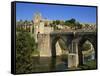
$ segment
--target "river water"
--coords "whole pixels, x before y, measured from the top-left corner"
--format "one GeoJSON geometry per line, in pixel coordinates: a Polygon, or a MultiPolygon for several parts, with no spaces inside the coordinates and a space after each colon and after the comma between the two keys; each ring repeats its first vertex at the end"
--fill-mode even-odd
{"type": "Polygon", "coordinates": [[[48,72],[52,71],[50,72],[55,71],[64,71],[68,69],[68,62],[66,58],[65,60],[63,59],[59,56],[53,58],[49,57],[39,57],[41,58],[34,57],[33,60],[33,66],[32,64],[33,70],[31,71],[36,72],[48,72]]]}

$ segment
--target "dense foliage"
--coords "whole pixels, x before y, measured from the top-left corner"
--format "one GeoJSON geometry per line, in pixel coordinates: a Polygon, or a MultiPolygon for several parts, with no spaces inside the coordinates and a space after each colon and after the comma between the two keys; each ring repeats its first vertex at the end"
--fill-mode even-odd
{"type": "Polygon", "coordinates": [[[83,51],[86,51],[91,49],[91,45],[87,43],[84,43],[83,47],[82,48],[83,51]]]}
{"type": "Polygon", "coordinates": [[[67,20],[65,21],[65,25],[75,29],[81,29],[82,28],[82,24],[81,24],[78,22],[73,18],[69,20],[67,20]]]}
{"type": "Polygon", "coordinates": [[[34,38],[31,37],[29,33],[25,32],[19,32],[21,33],[17,33],[16,36],[16,72],[19,73],[27,73],[31,68],[32,63],[31,60],[31,53],[36,50],[34,50],[35,46],[35,43],[34,38]]]}
{"type": "Polygon", "coordinates": [[[57,25],[67,26],[71,28],[72,29],[76,29],[74,30],[78,29],[81,29],[82,28],[82,24],[81,24],[77,21],[75,21],[77,20],[73,18],[68,20],[62,21],[58,20],[54,20],[52,24],[50,25],[53,26],[55,30],[59,30],[58,29],[57,25]]]}

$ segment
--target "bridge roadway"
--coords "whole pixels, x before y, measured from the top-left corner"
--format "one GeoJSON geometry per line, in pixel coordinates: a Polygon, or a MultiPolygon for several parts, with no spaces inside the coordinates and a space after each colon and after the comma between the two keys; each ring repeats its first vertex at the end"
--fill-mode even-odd
{"type": "Polygon", "coordinates": [[[86,32],[84,32],[80,31],[82,32],[72,31],[67,32],[63,31],[65,32],[61,31],[54,31],[50,33],[51,35],[55,34],[53,35],[62,34],[83,34],[81,35],[88,34],[96,34],[98,33],[92,31],[86,32]]]}

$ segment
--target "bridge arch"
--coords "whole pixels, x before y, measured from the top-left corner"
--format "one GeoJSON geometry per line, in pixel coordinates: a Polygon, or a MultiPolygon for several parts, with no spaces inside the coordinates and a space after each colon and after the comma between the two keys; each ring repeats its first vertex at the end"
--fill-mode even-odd
{"type": "Polygon", "coordinates": [[[76,67],[79,65],[79,66],[83,64],[83,63],[82,49],[81,48],[83,45],[87,40],[92,44],[95,51],[95,59],[97,62],[97,39],[96,35],[97,37],[96,33],[92,32],[78,32],[76,33],[51,33],[50,36],[50,43],[51,47],[50,45],[51,51],[51,55],[52,59],[54,59],[55,61],[56,55],[56,50],[55,46],[57,41],[60,39],[62,39],[65,43],[65,44],[68,49],[68,67],[73,67],[73,65],[76,67]],[[73,54],[75,57],[73,60],[72,56],[73,54]],[[73,61],[74,61],[75,64],[73,64],[73,61]]]}
{"type": "Polygon", "coordinates": [[[56,51],[57,53],[56,47],[56,43],[60,40],[61,40],[65,43],[64,44],[66,47],[67,48],[66,44],[66,40],[62,37],[60,36],[56,36],[52,38],[51,45],[51,51],[52,57],[56,57],[56,51]]]}
{"type": "Polygon", "coordinates": [[[90,35],[86,36],[85,35],[83,36],[82,36],[78,43],[78,52],[79,62],[79,66],[82,65],[83,65],[83,60],[82,47],[85,42],[88,41],[91,43],[94,49],[95,53],[95,60],[96,58],[97,54],[96,56],[97,49],[96,44],[97,46],[96,41],[96,37],[94,35],[90,36],[92,35],[88,36],[90,35]]]}

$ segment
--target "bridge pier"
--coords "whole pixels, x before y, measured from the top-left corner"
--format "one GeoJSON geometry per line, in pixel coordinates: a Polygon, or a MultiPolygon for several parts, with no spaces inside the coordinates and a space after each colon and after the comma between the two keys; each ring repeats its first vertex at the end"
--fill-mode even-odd
{"type": "Polygon", "coordinates": [[[40,57],[51,57],[51,50],[50,39],[50,35],[48,34],[38,34],[38,50],[40,53],[40,57]]]}
{"type": "Polygon", "coordinates": [[[68,56],[68,68],[77,68],[78,66],[78,55],[73,53],[70,53],[68,56]]]}
{"type": "Polygon", "coordinates": [[[71,52],[69,52],[68,57],[68,68],[77,68],[79,63],[78,56],[78,43],[76,41],[72,41],[71,52]]]}

